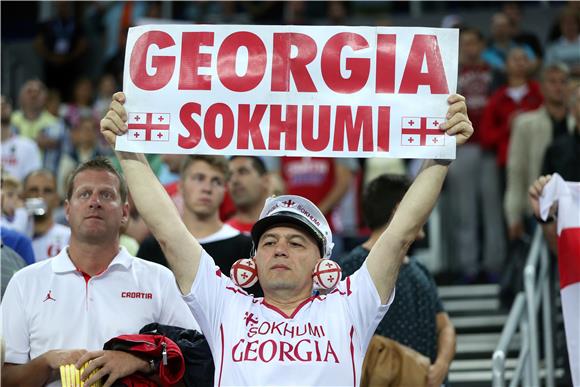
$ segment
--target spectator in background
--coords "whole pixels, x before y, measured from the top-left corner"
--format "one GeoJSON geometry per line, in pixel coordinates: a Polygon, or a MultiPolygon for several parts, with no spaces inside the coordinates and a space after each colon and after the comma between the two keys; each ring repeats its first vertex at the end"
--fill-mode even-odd
{"type": "Polygon", "coordinates": [[[547,47],[546,58],[546,63],[562,62],[569,65],[572,77],[580,80],[580,13],[574,12],[568,8],[564,8],[559,16],[559,24],[561,36],[547,47]]]}
{"type": "MultiPolygon", "coordinates": [[[[417,351],[431,360],[428,377],[428,387],[439,387],[443,384],[455,353],[455,330],[439,298],[434,280],[428,270],[416,260],[407,256],[403,261],[396,284],[396,296],[390,310],[378,325],[376,334],[392,339],[417,351]]],[[[365,261],[371,250],[387,227],[410,184],[406,177],[398,175],[389,175],[385,174],[378,177],[369,183],[364,191],[362,199],[363,216],[366,224],[372,230],[368,240],[339,261],[346,277],[351,275],[358,270],[365,261]]],[[[416,239],[423,239],[425,235],[422,229],[416,239]]]]}
{"type": "Polygon", "coordinates": [[[1,136],[1,152],[2,170],[20,181],[27,175],[34,170],[41,168],[41,157],[39,149],[36,142],[15,132],[10,122],[12,114],[12,106],[5,96],[1,96],[0,118],[1,136]]]}
{"type": "Polygon", "coordinates": [[[508,236],[510,240],[521,239],[525,234],[530,232],[529,226],[536,222],[531,223],[531,209],[528,205],[528,189],[540,175],[544,153],[552,140],[562,136],[567,137],[568,133],[573,131],[573,117],[568,114],[567,103],[568,105],[569,68],[563,63],[553,63],[545,67],[542,72],[542,93],[544,97],[544,103],[539,109],[521,114],[513,120],[507,163],[507,186],[504,201],[504,210],[508,228],[508,236]]]}
{"type": "Polygon", "coordinates": [[[26,265],[32,264],[36,262],[33,248],[31,239],[26,235],[17,231],[6,228],[3,224],[0,229],[0,235],[2,243],[12,249],[25,261],[26,265]]]}
{"type": "Polygon", "coordinates": [[[98,87],[96,99],[93,105],[93,109],[97,117],[101,117],[105,115],[109,108],[110,101],[114,93],[117,89],[117,83],[114,76],[109,73],[104,73],[99,79],[98,83],[98,87]]]}
{"type": "Polygon", "coordinates": [[[232,217],[225,223],[240,231],[249,235],[253,225],[258,219],[264,204],[270,192],[270,179],[264,163],[260,157],[252,156],[233,156],[229,161],[229,165],[230,177],[228,181],[228,190],[235,205],[236,211],[232,217]]]}
{"type": "Polygon", "coordinates": [[[0,258],[1,262],[0,267],[1,273],[0,282],[1,290],[0,297],[0,301],[3,299],[6,288],[10,280],[15,273],[26,266],[26,262],[22,258],[21,256],[12,249],[3,243],[0,246],[0,258]]]}
{"type": "MultiPolygon", "coordinates": [[[[250,257],[252,247],[251,237],[242,234],[237,230],[221,221],[219,215],[219,207],[223,200],[229,175],[228,161],[222,156],[211,156],[195,155],[187,157],[181,168],[180,192],[183,197],[184,206],[182,219],[189,232],[198,240],[205,250],[214,257],[216,263],[223,273],[229,274],[232,265],[237,259],[250,257]]],[[[142,258],[158,263],[168,267],[168,263],[158,242],[152,235],[142,242],[137,255],[142,258]]],[[[255,294],[257,287],[250,288],[249,292],[255,294]]]]}
{"type": "Polygon", "coordinates": [[[509,20],[512,30],[511,34],[512,34],[514,42],[518,45],[525,45],[531,48],[535,55],[540,61],[543,57],[543,52],[542,45],[536,35],[532,32],[522,30],[521,25],[522,27],[523,11],[519,2],[515,1],[509,1],[502,4],[502,12],[506,15],[509,20]]]}
{"type": "Polygon", "coordinates": [[[513,119],[520,113],[536,109],[542,104],[543,98],[539,84],[535,81],[529,79],[530,62],[524,49],[517,46],[509,50],[506,63],[507,82],[491,96],[482,118],[480,136],[482,146],[487,150],[493,152],[496,156],[497,163],[503,174],[507,161],[507,155],[513,119]]]}
{"type": "Polygon", "coordinates": [[[503,240],[502,216],[493,192],[489,194],[488,189],[494,186],[493,181],[497,182],[497,167],[494,155],[483,152],[480,141],[479,131],[484,111],[489,99],[493,75],[491,67],[483,61],[482,55],[485,45],[484,38],[480,31],[474,28],[463,28],[460,34],[458,90],[470,102],[470,118],[475,129],[474,134],[464,146],[457,148],[456,159],[461,162],[451,163],[443,195],[451,202],[446,211],[442,211],[442,219],[448,226],[444,228],[444,235],[449,252],[449,262],[460,263],[461,282],[470,283],[479,278],[485,281],[497,281],[498,274],[501,269],[501,259],[505,254],[505,244],[503,240]],[[482,257],[486,269],[481,273],[478,262],[482,257]]]}
{"type": "Polygon", "coordinates": [[[20,110],[13,112],[11,116],[11,124],[19,134],[36,142],[42,153],[42,166],[56,173],[61,153],[63,143],[65,139],[65,129],[62,121],[48,112],[45,108],[47,93],[45,85],[40,81],[35,79],[27,81],[20,90],[19,99],[20,110]]]}
{"type": "Polygon", "coordinates": [[[68,178],[71,173],[75,170],[77,166],[87,161],[104,155],[100,150],[97,137],[98,133],[98,123],[90,111],[88,111],[82,114],[88,114],[75,119],[76,124],[72,126],[69,134],[71,145],[71,149],[64,153],[60,160],[57,176],[58,188],[58,192],[60,197],[64,198],[68,178]]]}
{"type": "Polygon", "coordinates": [[[22,186],[19,180],[8,174],[3,171],[1,178],[1,188],[0,192],[1,202],[1,223],[3,227],[9,228],[28,235],[30,232],[29,226],[32,225],[30,221],[28,212],[24,207],[21,197],[22,186]]]}
{"type": "Polygon", "coordinates": [[[34,214],[33,245],[35,258],[37,262],[56,256],[69,242],[70,234],[70,229],[63,225],[56,223],[53,218],[54,211],[59,206],[59,199],[57,191],[57,183],[56,178],[52,172],[48,170],[38,170],[29,174],[23,181],[23,198],[28,199],[34,198],[43,200],[45,206],[45,210],[34,214]]]}
{"type": "Polygon", "coordinates": [[[52,3],[56,9],[56,16],[41,25],[40,31],[35,42],[35,48],[44,61],[45,79],[49,88],[55,88],[59,91],[61,96],[67,101],[70,97],[70,80],[75,79],[79,75],[81,67],[80,60],[87,48],[87,43],[82,25],[77,19],[75,13],[75,3],[66,1],[59,1],[52,3]]]}
{"type": "Polygon", "coordinates": [[[59,110],[59,115],[64,121],[68,128],[72,128],[78,125],[81,117],[86,117],[93,116],[97,119],[96,113],[93,109],[93,95],[94,93],[92,81],[86,77],[81,77],[76,80],[73,85],[73,89],[71,101],[68,103],[62,104],[59,110]]]}
{"type": "Polygon", "coordinates": [[[561,175],[564,180],[578,182],[580,181],[580,86],[577,86],[570,99],[570,111],[575,120],[574,130],[569,134],[560,136],[554,139],[546,151],[543,162],[542,171],[542,175],[557,173],[561,175]]]}
{"type": "Polygon", "coordinates": [[[513,35],[514,31],[509,18],[506,14],[499,12],[492,16],[491,25],[491,37],[487,47],[483,54],[484,61],[490,65],[493,69],[502,73],[506,72],[506,62],[510,50],[516,46],[521,47],[528,56],[530,60],[535,60],[534,54],[531,48],[526,45],[517,45],[513,35]]]}

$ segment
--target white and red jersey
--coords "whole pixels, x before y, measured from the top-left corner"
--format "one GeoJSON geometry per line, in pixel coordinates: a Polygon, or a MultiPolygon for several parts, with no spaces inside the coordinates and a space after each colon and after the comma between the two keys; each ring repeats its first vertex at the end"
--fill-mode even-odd
{"type": "Polygon", "coordinates": [[[71,232],[69,227],[56,223],[44,235],[33,238],[32,243],[36,262],[39,262],[55,256],[61,252],[64,247],[68,244],[71,232]]]}
{"type": "Polygon", "coordinates": [[[394,297],[394,291],[387,305],[383,305],[365,264],[360,270],[340,283],[337,289],[325,296],[314,296],[307,299],[289,316],[264,300],[247,295],[216,267],[212,258],[204,250],[191,293],[184,298],[202,329],[211,348],[216,368],[215,386],[246,386],[291,385],[330,386],[359,385],[362,365],[368,344],[378,324],[382,319],[394,297]]]}
{"type": "MultiPolygon", "coordinates": [[[[171,271],[163,266],[131,256],[124,247],[122,248],[104,272],[92,277],[78,271],[69,257],[66,249],[52,259],[33,264],[15,273],[8,285],[2,303],[2,332],[6,345],[6,363],[24,364],[52,349],[86,349],[90,351],[101,349],[106,341],[121,334],[136,334],[144,326],[153,322],[191,329],[200,329],[182,299],[171,271]]],[[[61,386],[60,380],[49,386],[61,386]]]]}
{"type": "Polygon", "coordinates": [[[21,181],[31,172],[39,169],[42,167],[42,163],[40,151],[35,141],[25,137],[17,135],[14,135],[7,139],[3,139],[1,147],[2,153],[1,157],[2,161],[2,168],[9,174],[21,181]]]}

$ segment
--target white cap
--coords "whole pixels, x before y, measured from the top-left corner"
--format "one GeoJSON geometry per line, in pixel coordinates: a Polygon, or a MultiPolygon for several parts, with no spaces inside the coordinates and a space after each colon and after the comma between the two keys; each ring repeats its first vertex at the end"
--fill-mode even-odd
{"type": "Polygon", "coordinates": [[[320,210],[310,201],[303,197],[295,195],[283,195],[276,197],[268,198],[260,215],[258,220],[252,228],[251,235],[255,246],[257,246],[260,238],[264,232],[273,227],[283,224],[291,224],[299,227],[310,234],[317,242],[322,258],[330,258],[333,246],[332,235],[328,222],[320,210]]]}

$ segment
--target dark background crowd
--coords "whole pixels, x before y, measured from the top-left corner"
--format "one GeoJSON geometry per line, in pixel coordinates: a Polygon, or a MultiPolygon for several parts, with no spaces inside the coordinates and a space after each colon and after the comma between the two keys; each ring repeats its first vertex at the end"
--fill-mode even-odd
{"type": "MultiPolygon", "coordinates": [[[[577,152],[566,153],[565,148],[578,143],[578,86],[580,78],[580,2],[390,2],[356,1],[140,2],[2,2],[2,6],[2,226],[22,231],[34,240],[46,234],[55,224],[65,223],[62,206],[67,177],[79,163],[101,155],[113,156],[98,132],[98,123],[108,107],[113,92],[121,89],[126,34],[129,27],[154,22],[261,24],[372,25],[455,27],[461,29],[458,92],[466,96],[476,134],[467,146],[460,149],[445,186],[443,197],[427,229],[427,238],[414,250],[442,283],[500,282],[511,255],[525,248],[534,227],[526,197],[527,186],[542,173],[560,172],[567,180],[579,180],[577,152]],[[51,215],[51,220],[16,216],[23,207],[29,216],[36,210],[51,215]],[[43,178],[29,179],[40,168],[43,178]],[[44,199],[36,203],[28,199],[44,199]]],[[[302,194],[314,201],[329,218],[336,236],[335,259],[344,255],[371,234],[360,211],[362,191],[368,182],[383,172],[412,176],[417,172],[417,160],[294,158],[254,159],[245,170],[234,171],[230,162],[223,202],[218,194],[219,219],[246,233],[255,215],[249,208],[271,194],[288,193],[302,194]],[[249,179],[247,173],[266,179],[263,185],[249,179]]],[[[183,212],[187,205],[187,192],[179,193],[180,168],[187,156],[149,155],[151,166],[183,212]]],[[[148,237],[148,231],[135,212],[126,233],[126,243],[135,253],[148,237]]],[[[52,240],[32,262],[48,257],[66,243],[66,232],[59,233],[58,246],[52,240]]]]}

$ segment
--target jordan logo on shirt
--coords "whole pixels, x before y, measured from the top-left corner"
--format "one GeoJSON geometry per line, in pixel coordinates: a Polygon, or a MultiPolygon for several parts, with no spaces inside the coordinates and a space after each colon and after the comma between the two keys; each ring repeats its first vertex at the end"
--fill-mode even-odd
{"type": "Polygon", "coordinates": [[[45,302],[49,300],[56,301],[52,296],[51,294],[51,290],[49,290],[46,296],[46,297],[43,302],[45,302]]]}

